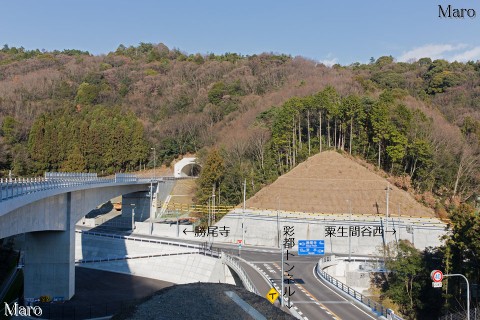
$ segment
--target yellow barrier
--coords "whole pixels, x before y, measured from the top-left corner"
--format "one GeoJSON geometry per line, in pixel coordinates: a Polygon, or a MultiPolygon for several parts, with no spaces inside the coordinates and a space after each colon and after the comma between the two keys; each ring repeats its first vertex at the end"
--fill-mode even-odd
{"type": "Polygon", "coordinates": [[[219,205],[220,206],[211,207],[204,205],[187,204],[173,203],[169,202],[166,208],[169,212],[170,211],[192,212],[207,213],[212,211],[212,208],[215,213],[225,213],[225,214],[232,210],[235,207],[231,206],[219,205]]]}

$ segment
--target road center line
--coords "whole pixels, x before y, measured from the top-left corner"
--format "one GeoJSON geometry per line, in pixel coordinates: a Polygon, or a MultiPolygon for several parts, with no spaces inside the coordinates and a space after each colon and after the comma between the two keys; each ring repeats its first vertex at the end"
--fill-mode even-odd
{"type": "MultiPolygon", "coordinates": [[[[340,320],[342,319],[327,307],[320,302],[316,297],[301,285],[302,284],[295,283],[302,291],[309,294],[316,302],[320,303],[320,308],[324,309],[326,313],[330,314],[333,317],[338,320],[340,320]]],[[[278,266],[275,262],[274,264],[278,269],[278,266]]],[[[296,303],[295,300],[294,303],[296,303]]],[[[292,279],[291,276],[290,278],[292,279]]]]}

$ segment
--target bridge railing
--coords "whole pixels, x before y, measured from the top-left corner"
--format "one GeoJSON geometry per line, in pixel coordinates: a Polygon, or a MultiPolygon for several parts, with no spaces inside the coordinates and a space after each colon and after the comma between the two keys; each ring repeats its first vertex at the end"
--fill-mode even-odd
{"type": "Polygon", "coordinates": [[[90,184],[115,183],[148,182],[158,182],[166,179],[170,179],[172,177],[160,177],[153,180],[151,179],[139,179],[135,174],[117,173],[113,178],[99,178],[96,173],[80,173],[58,172],[46,172],[44,177],[26,178],[0,178],[0,202],[21,196],[37,192],[48,190],[72,187],[90,184]]]}
{"type": "Polygon", "coordinates": [[[200,252],[196,251],[193,251],[189,252],[176,252],[157,254],[136,255],[134,256],[130,255],[126,255],[117,257],[99,258],[95,259],[80,259],[75,261],[75,263],[79,264],[94,263],[104,262],[119,261],[139,259],[146,259],[160,257],[174,256],[183,255],[188,255],[197,254],[200,252]]]}
{"type": "Polygon", "coordinates": [[[320,259],[316,267],[316,271],[319,277],[324,280],[328,282],[335,287],[340,290],[345,294],[351,297],[362,304],[367,307],[373,312],[380,316],[386,317],[387,319],[398,320],[403,320],[402,318],[394,314],[392,310],[385,307],[379,303],[373,300],[350,287],[333,277],[322,269],[329,266],[335,264],[335,256],[327,256],[320,259]]]}
{"type": "Polygon", "coordinates": [[[78,181],[97,180],[98,178],[97,173],[83,173],[61,172],[45,172],[44,176],[45,180],[74,180],[78,181]]]}
{"type": "Polygon", "coordinates": [[[240,265],[238,261],[229,255],[225,253],[222,253],[221,257],[222,261],[235,271],[244,285],[247,290],[258,295],[260,295],[260,294],[257,289],[244,270],[240,265]]]}
{"type": "Polygon", "coordinates": [[[115,176],[115,182],[134,182],[138,181],[138,177],[136,175],[132,174],[120,173],[116,173],[115,176]]]}
{"type": "Polygon", "coordinates": [[[92,184],[115,183],[136,182],[140,181],[137,177],[131,174],[118,174],[113,178],[98,178],[96,173],[57,173],[47,172],[44,177],[28,178],[0,178],[0,202],[33,193],[48,190],[65,188],[92,184]]]}

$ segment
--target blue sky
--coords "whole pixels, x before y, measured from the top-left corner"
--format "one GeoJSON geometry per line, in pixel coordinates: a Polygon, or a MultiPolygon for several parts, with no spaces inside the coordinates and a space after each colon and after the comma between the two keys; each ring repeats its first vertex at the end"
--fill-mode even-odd
{"type": "Polygon", "coordinates": [[[265,52],[285,53],[295,56],[300,55],[320,62],[348,64],[355,62],[368,62],[371,57],[377,58],[383,55],[393,55],[399,62],[426,56],[463,61],[480,59],[480,0],[307,0],[286,1],[278,0],[208,1],[180,1],[72,0],[12,0],[1,2],[0,43],[30,49],[77,49],[86,50],[94,54],[101,54],[116,50],[119,44],[136,45],[141,42],[164,43],[170,48],[177,48],[188,53],[217,53],[234,52],[246,55],[265,52]],[[474,8],[478,14],[477,18],[451,19],[438,19],[438,4],[446,7],[450,4],[454,8],[474,8]]]}

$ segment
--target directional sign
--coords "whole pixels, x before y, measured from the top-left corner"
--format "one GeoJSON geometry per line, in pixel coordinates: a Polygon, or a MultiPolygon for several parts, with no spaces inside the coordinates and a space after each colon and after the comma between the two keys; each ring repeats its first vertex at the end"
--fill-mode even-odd
{"type": "Polygon", "coordinates": [[[431,273],[431,277],[434,282],[439,282],[441,283],[443,279],[443,275],[442,271],[438,270],[433,270],[431,273]]]}
{"type": "Polygon", "coordinates": [[[325,245],[324,240],[298,240],[298,255],[324,255],[325,251],[325,245]]]}
{"type": "Polygon", "coordinates": [[[273,287],[272,287],[267,294],[266,297],[272,304],[276,301],[279,295],[278,291],[273,287]]]}

